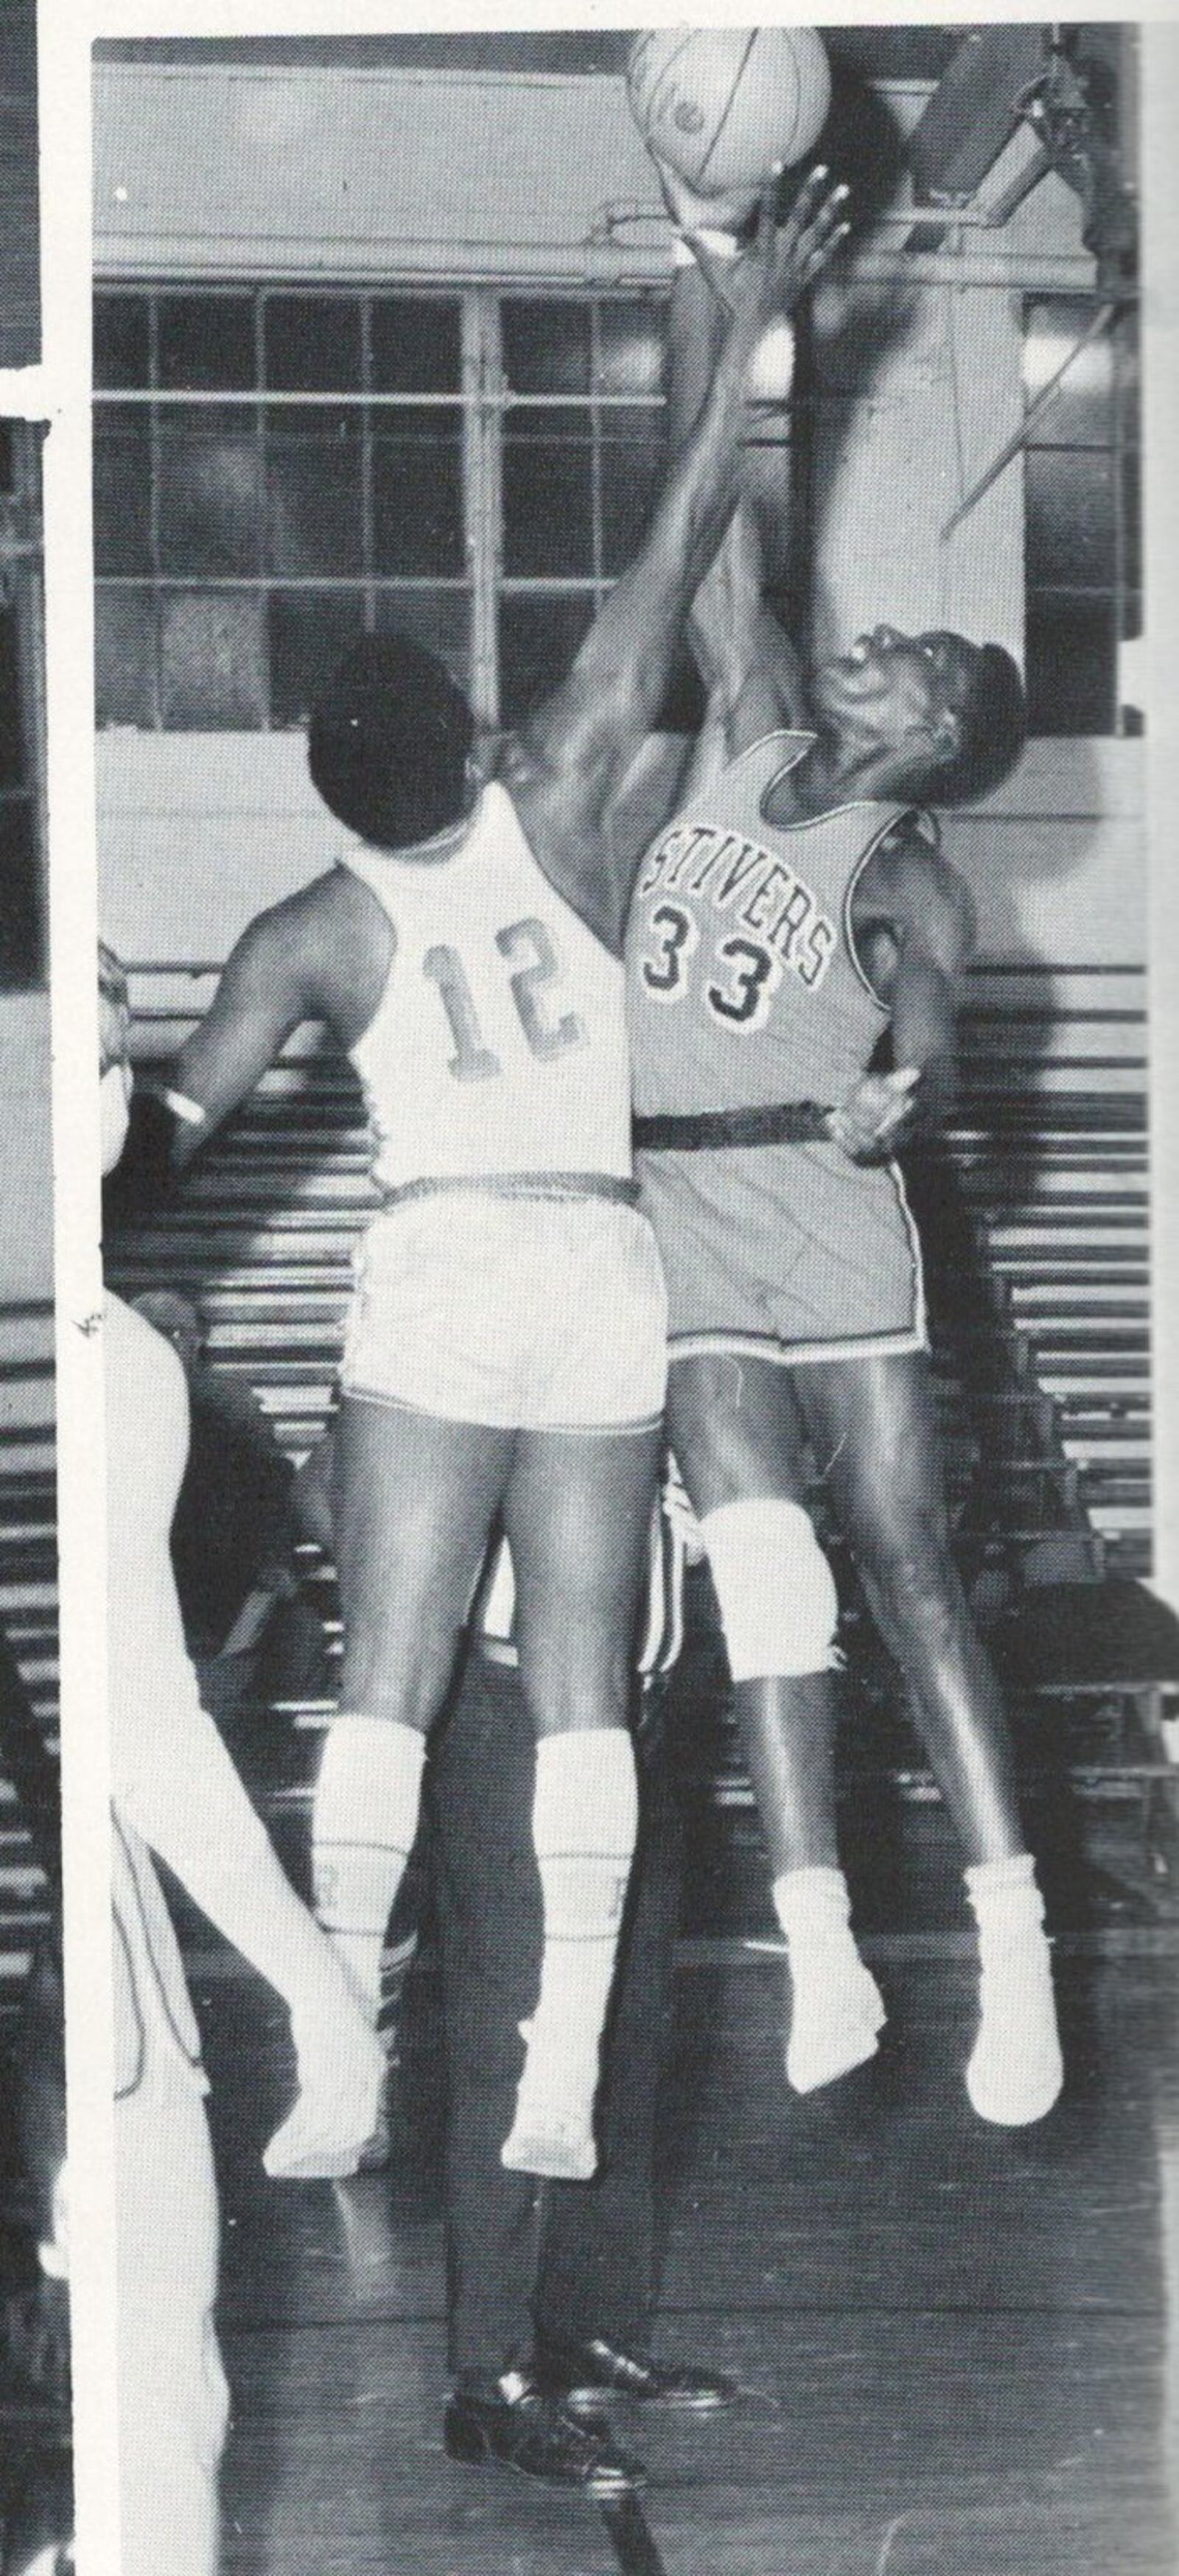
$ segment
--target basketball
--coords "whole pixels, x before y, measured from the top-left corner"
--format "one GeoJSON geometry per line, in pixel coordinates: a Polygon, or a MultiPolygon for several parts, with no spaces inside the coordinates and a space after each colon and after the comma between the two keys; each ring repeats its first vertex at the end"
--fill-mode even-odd
{"type": "Polygon", "coordinates": [[[690,186],[707,195],[758,187],[768,179],[776,163],[791,167],[810,153],[825,121],[830,97],[830,72],[824,45],[815,29],[779,25],[760,29],[668,27],[639,34],[632,48],[627,71],[628,100],[644,142],[690,186]]]}

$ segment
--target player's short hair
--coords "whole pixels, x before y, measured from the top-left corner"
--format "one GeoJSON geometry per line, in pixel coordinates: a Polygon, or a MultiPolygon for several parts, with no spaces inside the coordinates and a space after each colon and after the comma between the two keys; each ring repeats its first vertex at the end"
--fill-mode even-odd
{"type": "Polygon", "coordinates": [[[1012,770],[1022,751],[1027,737],[1027,711],[1023,683],[1013,657],[998,645],[988,644],[978,649],[971,683],[958,708],[961,724],[961,742],[952,760],[931,770],[925,791],[931,804],[954,807],[992,792],[1012,770]]]}
{"type": "Polygon", "coordinates": [[[431,837],[462,815],[466,797],[466,766],[474,735],[474,719],[465,697],[438,656],[404,637],[394,634],[364,638],[340,662],[311,713],[307,753],[313,783],[333,814],[366,841],[394,850],[431,837]]]}

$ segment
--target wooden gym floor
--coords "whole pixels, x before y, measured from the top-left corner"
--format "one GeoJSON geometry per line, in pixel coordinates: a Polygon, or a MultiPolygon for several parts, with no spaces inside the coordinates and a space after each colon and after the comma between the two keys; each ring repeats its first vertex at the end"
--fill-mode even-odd
{"type": "Polygon", "coordinates": [[[891,2010],[883,2056],[828,2097],[799,2102],[780,2077],[780,1964],[714,1941],[687,1946],[666,2107],[668,2237],[659,2345],[668,2352],[711,2359],[738,2375],[749,2392],[737,2411],[701,2425],[619,2408],[614,2422],[650,2470],[642,2523],[612,2533],[592,2505],[446,2462],[440,2436],[445,2374],[439,2195],[436,1992],[428,1972],[413,1980],[394,2175],[337,2186],[267,2184],[256,2155],[285,2083],[279,2026],[256,1988],[223,1968],[196,1978],[209,2047],[224,2213],[223,2337],[236,2410],[225,2477],[227,2568],[240,2576],[632,2576],[934,2576],[1169,2576],[1177,2561],[1167,2425],[1179,2429],[1179,2004],[1173,1931],[1123,1928],[1061,1941],[1057,1965],[1070,2079],[1065,2099],[1034,2133],[988,2132],[970,2114],[959,2076],[971,2036],[973,1973],[952,1932],[883,1939],[870,1949],[891,2010]]]}

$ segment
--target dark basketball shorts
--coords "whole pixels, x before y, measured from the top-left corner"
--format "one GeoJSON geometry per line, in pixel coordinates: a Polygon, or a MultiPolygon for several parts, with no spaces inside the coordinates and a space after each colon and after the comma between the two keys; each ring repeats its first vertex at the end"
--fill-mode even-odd
{"type": "Polygon", "coordinates": [[[717,1351],[761,1357],[789,1366],[913,1351],[928,1347],[920,1246],[896,1165],[865,1166],[853,1163],[837,1145],[817,1144],[638,1154],[643,1206],[652,1221],[667,1281],[671,1360],[717,1351]]]}

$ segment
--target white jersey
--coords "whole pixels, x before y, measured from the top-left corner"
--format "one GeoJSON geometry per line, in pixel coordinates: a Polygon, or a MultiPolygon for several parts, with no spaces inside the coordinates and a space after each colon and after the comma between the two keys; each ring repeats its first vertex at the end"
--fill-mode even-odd
{"type": "Polygon", "coordinates": [[[623,967],[549,882],[529,846],[507,791],[496,781],[485,787],[465,837],[451,856],[415,862],[356,843],[344,862],[375,894],[390,920],[396,943],[385,990],[373,1020],[351,1052],[362,1085],[375,1142],[374,1179],[389,1191],[423,1179],[561,1171],[628,1177],[631,1172],[629,1064],[623,967]]]}

